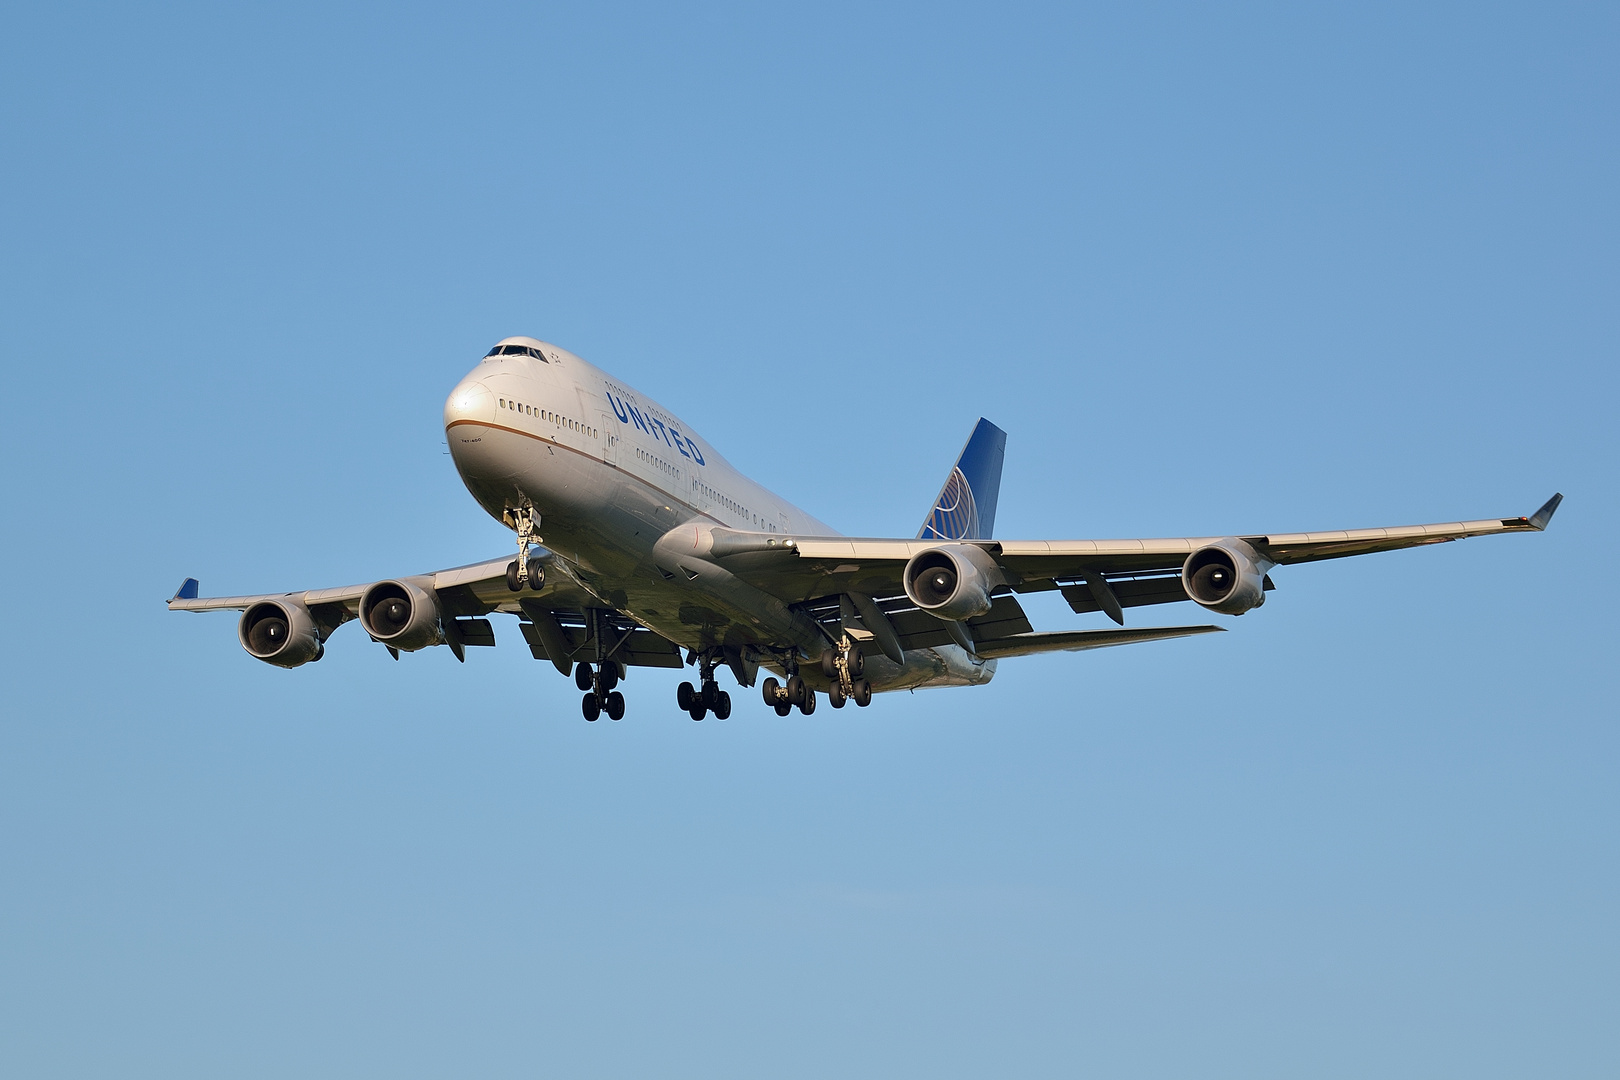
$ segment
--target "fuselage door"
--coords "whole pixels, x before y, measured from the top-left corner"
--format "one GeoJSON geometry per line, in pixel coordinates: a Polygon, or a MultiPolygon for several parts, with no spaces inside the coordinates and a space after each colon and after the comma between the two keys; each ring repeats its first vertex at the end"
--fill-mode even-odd
{"type": "Polygon", "coordinates": [[[603,413],[599,415],[599,447],[606,462],[610,464],[616,464],[618,459],[617,454],[618,449],[619,435],[617,430],[619,426],[611,415],[603,413]]]}

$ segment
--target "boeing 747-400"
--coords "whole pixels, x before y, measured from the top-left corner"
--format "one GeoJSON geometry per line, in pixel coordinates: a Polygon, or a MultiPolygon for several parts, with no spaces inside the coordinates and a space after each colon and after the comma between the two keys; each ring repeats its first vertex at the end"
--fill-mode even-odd
{"type": "Polygon", "coordinates": [[[695,720],[731,715],[731,699],[714,678],[723,667],[780,715],[813,712],[820,694],[836,709],[887,690],[986,684],[1001,658],[1111,646],[1219,631],[1214,625],[1124,628],[1127,607],[1188,601],[1220,614],[1239,615],[1263,605],[1275,567],[1493,534],[1544,530],[1562,498],[1556,494],[1531,516],[1344,531],[1118,540],[1004,540],[992,538],[1006,435],[987,420],[979,420],[915,538],[848,538],[744,476],[676,415],[566,350],[526,336],[499,342],[451,392],[443,409],[448,447],[464,483],[481,508],[515,532],[516,556],[352,586],[206,599],[189,577],[168,605],[176,611],[240,610],[239,640],[252,657],[288,669],[321,659],[329,636],[351,619],[393,655],[445,644],[461,660],[467,647],[495,645],[490,613],[513,615],[531,652],[577,682],[585,720],[623,717],[626,699],[617,687],[630,666],[697,667],[697,681],[679,684],[678,705],[695,720]],[[1035,632],[1019,603],[1019,595],[1055,589],[1076,613],[1102,612],[1119,628],[1035,632]]]}

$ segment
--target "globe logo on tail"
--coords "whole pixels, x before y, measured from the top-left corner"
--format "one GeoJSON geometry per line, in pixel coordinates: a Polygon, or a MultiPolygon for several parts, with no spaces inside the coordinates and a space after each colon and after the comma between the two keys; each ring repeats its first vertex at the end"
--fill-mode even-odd
{"type": "Polygon", "coordinates": [[[923,530],[923,537],[947,540],[958,540],[978,537],[978,515],[971,487],[960,468],[954,468],[923,530]]]}

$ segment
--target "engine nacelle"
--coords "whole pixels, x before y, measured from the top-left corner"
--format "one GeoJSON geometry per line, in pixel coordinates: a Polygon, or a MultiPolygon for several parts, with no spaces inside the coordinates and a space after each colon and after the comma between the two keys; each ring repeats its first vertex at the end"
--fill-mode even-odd
{"type": "Polygon", "coordinates": [[[439,606],[435,595],[408,581],[389,580],[376,583],[368,587],[361,597],[359,615],[363,627],[373,639],[401,651],[414,651],[445,642],[439,606]]]}
{"type": "Polygon", "coordinates": [[[908,597],[920,608],[941,619],[962,621],[987,613],[992,605],[992,591],[1006,583],[997,563],[982,549],[972,544],[950,544],[928,549],[913,556],[907,563],[903,573],[903,584],[908,597]]]}
{"type": "Polygon", "coordinates": [[[256,658],[279,667],[292,668],[320,659],[324,651],[319,629],[309,611],[302,603],[288,599],[260,601],[245,610],[239,623],[239,638],[243,648],[256,658]]]}
{"type": "Polygon", "coordinates": [[[1265,603],[1265,574],[1274,564],[1260,556],[1247,542],[1230,537],[1194,551],[1184,563],[1180,579],[1188,596],[1207,609],[1226,614],[1240,615],[1265,603]]]}

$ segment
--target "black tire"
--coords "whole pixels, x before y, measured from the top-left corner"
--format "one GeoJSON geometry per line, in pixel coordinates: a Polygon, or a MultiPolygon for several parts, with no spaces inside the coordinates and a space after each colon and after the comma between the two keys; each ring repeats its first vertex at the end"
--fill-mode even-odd
{"type": "Polygon", "coordinates": [[[720,691],[714,704],[713,711],[716,718],[723,721],[728,719],[731,713],[731,700],[728,692],[720,691]]]}
{"type": "Polygon", "coordinates": [[[621,692],[614,691],[607,696],[606,710],[611,720],[618,721],[623,718],[625,711],[625,700],[621,692]]]}
{"type": "Polygon", "coordinates": [[[585,719],[589,722],[595,722],[599,717],[602,705],[594,693],[586,693],[582,700],[582,711],[585,719]]]}
{"type": "Polygon", "coordinates": [[[518,564],[515,560],[507,566],[506,577],[506,581],[509,591],[516,592],[521,591],[522,585],[518,577],[518,564]]]}
{"type": "Polygon", "coordinates": [[[528,579],[528,585],[531,590],[538,591],[543,588],[545,575],[543,563],[537,558],[530,558],[527,563],[528,579]]]}
{"type": "Polygon", "coordinates": [[[611,691],[617,686],[619,679],[619,674],[616,662],[608,661],[601,665],[599,675],[600,689],[604,691],[611,691]]]}
{"type": "Polygon", "coordinates": [[[812,690],[806,688],[804,699],[800,706],[800,710],[802,714],[807,716],[813,714],[817,705],[817,694],[812,690]]]}
{"type": "Polygon", "coordinates": [[[842,709],[848,700],[839,681],[834,681],[831,686],[828,693],[828,700],[830,705],[836,709],[842,709]]]}
{"type": "Polygon", "coordinates": [[[774,706],[775,713],[780,717],[787,717],[792,710],[792,705],[785,703],[779,703],[774,706]]]}
{"type": "Polygon", "coordinates": [[[697,699],[695,689],[690,682],[682,682],[677,689],[677,700],[679,708],[684,712],[689,712],[697,699]]]}
{"type": "Polygon", "coordinates": [[[807,691],[803,680],[797,674],[789,677],[786,686],[788,704],[803,706],[804,696],[807,691]]]}
{"type": "Polygon", "coordinates": [[[590,664],[582,662],[575,667],[574,676],[577,688],[582,691],[590,691],[594,689],[594,673],[590,664]]]}
{"type": "Polygon", "coordinates": [[[703,720],[707,712],[705,705],[699,700],[695,700],[688,712],[692,719],[699,722],[703,720]]]}
{"type": "Polygon", "coordinates": [[[766,705],[774,707],[779,704],[778,697],[781,685],[775,677],[767,677],[762,684],[762,696],[766,705]]]}
{"type": "Polygon", "coordinates": [[[823,650],[820,660],[821,673],[829,680],[836,680],[838,676],[836,665],[836,651],[832,649],[823,650]]]}
{"type": "Polygon", "coordinates": [[[852,695],[857,705],[863,708],[869,706],[872,695],[871,683],[863,679],[855,682],[852,695]]]}
{"type": "Polygon", "coordinates": [[[848,652],[847,663],[851,679],[860,679],[864,674],[864,653],[859,645],[853,645],[848,652]]]}

